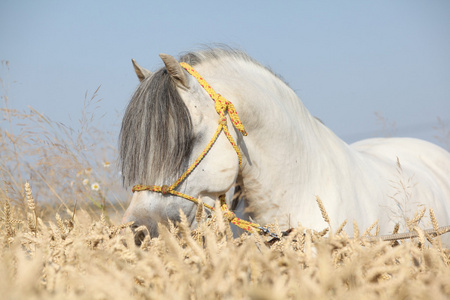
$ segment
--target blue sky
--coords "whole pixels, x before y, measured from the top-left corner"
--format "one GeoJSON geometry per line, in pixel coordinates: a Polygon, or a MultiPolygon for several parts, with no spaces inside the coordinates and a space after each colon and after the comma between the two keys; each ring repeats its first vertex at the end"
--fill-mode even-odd
{"type": "Polygon", "coordinates": [[[310,111],[347,142],[382,135],[382,124],[377,121],[376,112],[381,113],[389,123],[396,122],[396,135],[419,137],[435,142],[437,116],[450,124],[450,1],[243,1],[31,1],[18,1],[0,0],[0,60],[10,61],[9,72],[3,64],[0,70],[0,77],[9,84],[7,91],[12,108],[25,108],[29,105],[53,119],[76,127],[86,93],[90,96],[100,85],[98,115],[106,114],[101,121],[104,126],[118,131],[121,116],[138,82],[129,59],[134,58],[142,65],[151,70],[162,67],[158,53],[178,54],[214,43],[223,43],[243,50],[282,76],[296,92],[310,111]]]}

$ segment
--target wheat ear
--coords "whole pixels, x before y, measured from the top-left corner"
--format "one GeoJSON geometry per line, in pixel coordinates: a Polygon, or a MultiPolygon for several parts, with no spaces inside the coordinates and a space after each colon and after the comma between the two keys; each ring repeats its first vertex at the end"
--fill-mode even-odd
{"type": "Polygon", "coordinates": [[[316,198],[317,204],[318,204],[323,218],[326,223],[328,223],[330,230],[331,233],[331,225],[329,217],[326,211],[325,207],[323,203],[319,197],[320,196],[316,196],[316,198]]]}
{"type": "Polygon", "coordinates": [[[359,238],[360,234],[360,233],[357,222],[354,219],[353,223],[354,233],[354,238],[359,238]]]}
{"type": "Polygon", "coordinates": [[[370,233],[375,226],[377,226],[378,222],[378,220],[375,221],[375,222],[366,229],[362,235],[363,236],[370,235],[370,233]]]}
{"type": "Polygon", "coordinates": [[[422,218],[424,215],[426,211],[426,207],[424,207],[418,214],[417,211],[413,219],[407,221],[407,225],[410,229],[410,230],[414,228],[422,218]]]}
{"type": "Polygon", "coordinates": [[[336,235],[340,234],[347,223],[347,220],[344,220],[344,221],[338,228],[336,232],[336,235]]]}
{"type": "Polygon", "coordinates": [[[27,215],[28,217],[28,224],[29,230],[35,234],[35,238],[37,235],[37,222],[36,205],[33,197],[30,183],[26,180],[24,187],[27,202],[29,210],[32,212],[27,215]]]}

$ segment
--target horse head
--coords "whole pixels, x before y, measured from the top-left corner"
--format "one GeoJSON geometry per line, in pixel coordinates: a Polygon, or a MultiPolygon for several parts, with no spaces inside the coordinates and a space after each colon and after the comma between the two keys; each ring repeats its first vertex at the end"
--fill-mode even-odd
{"type": "MultiPolygon", "coordinates": [[[[237,130],[226,130],[229,134],[223,134],[220,126],[226,127],[226,123],[233,124],[230,120],[230,112],[219,113],[217,105],[199,81],[188,73],[175,58],[169,55],[161,54],[165,67],[154,73],[142,68],[133,59],[133,64],[140,83],[125,112],[120,133],[120,155],[123,179],[126,186],[134,186],[132,200],[123,218],[123,222],[134,222],[133,227],[146,226],[151,236],[157,236],[157,223],[177,222],[180,218],[180,210],[186,215],[189,222],[193,225],[195,221],[196,204],[179,196],[180,194],[197,199],[212,207],[219,195],[225,194],[236,181],[239,170],[240,155],[237,146],[229,142],[237,140],[237,130]]],[[[143,236],[137,236],[137,241],[143,236]]]]}

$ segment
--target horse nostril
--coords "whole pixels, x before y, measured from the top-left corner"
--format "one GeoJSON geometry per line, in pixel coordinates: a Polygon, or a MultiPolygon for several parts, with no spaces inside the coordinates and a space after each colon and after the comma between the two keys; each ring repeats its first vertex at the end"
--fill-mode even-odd
{"type": "Polygon", "coordinates": [[[141,231],[135,234],[135,244],[138,246],[140,246],[145,238],[146,236],[147,235],[143,232],[141,231]]]}
{"type": "Polygon", "coordinates": [[[135,243],[138,246],[140,246],[145,238],[147,234],[147,230],[142,230],[141,228],[138,232],[137,229],[142,226],[140,226],[136,224],[134,224],[131,226],[132,232],[133,230],[135,243]]]}

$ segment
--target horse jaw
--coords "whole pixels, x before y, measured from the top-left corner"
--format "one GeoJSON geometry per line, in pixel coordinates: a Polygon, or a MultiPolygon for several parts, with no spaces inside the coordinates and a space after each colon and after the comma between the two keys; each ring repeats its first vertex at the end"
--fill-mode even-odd
{"type": "Polygon", "coordinates": [[[132,63],[137,76],[140,82],[141,82],[145,79],[151,76],[153,74],[150,71],[138,65],[136,61],[133,59],[132,58],[132,63]]]}

